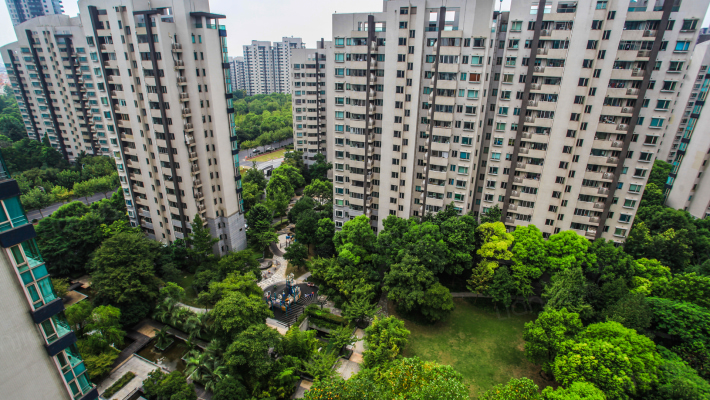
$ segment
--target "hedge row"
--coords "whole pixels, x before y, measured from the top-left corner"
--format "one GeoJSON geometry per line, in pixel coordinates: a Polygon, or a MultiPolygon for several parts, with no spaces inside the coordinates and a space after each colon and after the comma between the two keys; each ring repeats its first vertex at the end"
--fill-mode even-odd
{"type": "Polygon", "coordinates": [[[103,393],[101,396],[108,399],[112,396],[132,380],[136,375],[132,372],[129,371],[120,378],[103,393]]]}

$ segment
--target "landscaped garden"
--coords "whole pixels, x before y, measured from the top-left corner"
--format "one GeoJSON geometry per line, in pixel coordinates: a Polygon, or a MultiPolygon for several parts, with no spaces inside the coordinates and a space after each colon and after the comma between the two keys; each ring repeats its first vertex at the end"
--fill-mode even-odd
{"type": "Polygon", "coordinates": [[[455,370],[461,373],[472,397],[476,396],[498,384],[506,383],[512,378],[531,377],[541,388],[550,384],[539,376],[539,366],[532,364],[525,358],[523,336],[524,324],[535,319],[536,314],[525,312],[509,313],[502,307],[497,312],[487,299],[454,299],[454,309],[448,319],[432,325],[420,325],[400,315],[410,333],[409,342],[403,353],[408,357],[416,356],[426,361],[433,361],[453,366],[455,370]]]}

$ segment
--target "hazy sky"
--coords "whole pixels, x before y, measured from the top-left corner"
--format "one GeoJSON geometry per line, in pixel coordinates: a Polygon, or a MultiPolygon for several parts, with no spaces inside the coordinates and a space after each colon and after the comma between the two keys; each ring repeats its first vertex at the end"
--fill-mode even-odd
{"type": "MultiPolygon", "coordinates": [[[[382,11],[383,0],[211,0],[210,7],[212,12],[227,15],[225,23],[227,27],[229,56],[243,56],[242,46],[255,40],[280,41],[283,36],[301,37],[308,47],[314,47],[317,40],[322,37],[327,40],[332,36],[331,15],[335,12],[343,13],[354,12],[375,12],[382,11]]],[[[5,2],[0,0],[0,46],[16,40],[14,32],[5,2]]],[[[64,0],[65,14],[76,15],[78,11],[77,3],[72,0],[64,0]]],[[[509,10],[510,0],[503,0],[502,10],[509,10]]],[[[702,27],[708,26],[709,19],[707,14],[702,27]]]]}

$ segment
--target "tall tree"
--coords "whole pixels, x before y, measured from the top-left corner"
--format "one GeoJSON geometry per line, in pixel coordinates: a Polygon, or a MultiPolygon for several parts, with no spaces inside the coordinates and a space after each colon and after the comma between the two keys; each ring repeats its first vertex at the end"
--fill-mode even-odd
{"type": "Polygon", "coordinates": [[[659,369],[661,358],[656,351],[655,344],[648,338],[639,334],[634,330],[626,328],[616,322],[591,324],[572,341],[565,343],[564,347],[555,360],[553,369],[555,377],[564,387],[578,381],[590,382],[603,391],[611,399],[626,399],[633,396],[643,396],[659,383],[659,369]]]}
{"type": "Polygon", "coordinates": [[[220,240],[212,237],[209,227],[206,227],[199,213],[196,213],[191,224],[191,231],[186,241],[190,246],[187,251],[192,261],[193,267],[195,269],[209,258],[213,257],[213,246],[220,240]]]}
{"type": "Polygon", "coordinates": [[[577,313],[572,313],[563,308],[560,310],[547,310],[540,314],[535,321],[526,323],[523,338],[525,341],[525,354],[528,360],[536,364],[541,364],[543,372],[551,373],[553,369],[553,364],[558,354],[563,351],[565,342],[574,338],[583,328],[582,324],[577,313]]]}
{"type": "MultiPolygon", "coordinates": [[[[116,305],[121,311],[124,325],[137,322],[146,314],[133,315],[125,311],[135,303],[149,304],[157,298],[159,281],[155,276],[154,263],[159,254],[159,244],[146,238],[140,234],[130,233],[120,233],[102,242],[101,246],[96,252],[91,263],[92,277],[92,287],[96,289],[96,298],[94,303],[116,305]]],[[[145,309],[145,313],[149,312],[149,307],[145,309]]]]}
{"type": "Polygon", "coordinates": [[[363,366],[366,368],[371,368],[382,365],[395,359],[401,352],[407,344],[410,331],[405,328],[404,322],[394,317],[390,316],[382,319],[375,317],[370,327],[365,330],[365,343],[366,349],[363,355],[363,366]]]}

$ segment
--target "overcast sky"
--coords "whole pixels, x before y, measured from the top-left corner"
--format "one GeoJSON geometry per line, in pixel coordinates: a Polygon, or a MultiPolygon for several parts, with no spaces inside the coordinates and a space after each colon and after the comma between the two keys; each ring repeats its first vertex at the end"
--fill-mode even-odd
{"type": "MultiPolygon", "coordinates": [[[[383,0],[210,0],[211,12],[227,15],[225,23],[227,28],[229,56],[243,56],[242,46],[254,40],[279,41],[285,36],[301,37],[308,47],[314,47],[317,40],[322,37],[327,40],[332,36],[331,13],[372,12],[382,11],[383,0]]],[[[16,40],[6,5],[0,1],[0,46],[16,40]]],[[[77,3],[72,0],[64,0],[65,12],[69,15],[76,15],[78,11],[77,3]]],[[[510,0],[503,0],[502,10],[509,10],[510,0]]],[[[707,14],[702,27],[708,26],[709,19],[707,14]]]]}

